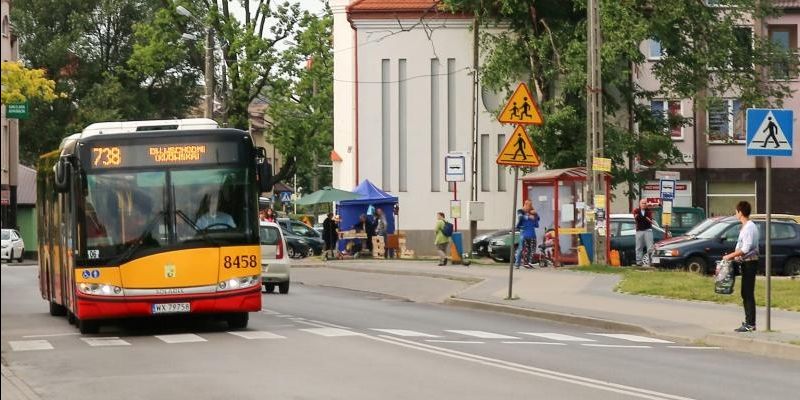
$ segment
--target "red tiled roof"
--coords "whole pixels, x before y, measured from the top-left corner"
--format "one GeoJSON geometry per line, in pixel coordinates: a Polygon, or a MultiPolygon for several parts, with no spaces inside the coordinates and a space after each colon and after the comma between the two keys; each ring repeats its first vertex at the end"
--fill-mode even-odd
{"type": "Polygon", "coordinates": [[[440,2],[437,0],[356,0],[348,7],[350,11],[364,12],[387,11],[399,11],[403,12],[408,11],[422,11],[430,9],[440,2]]]}

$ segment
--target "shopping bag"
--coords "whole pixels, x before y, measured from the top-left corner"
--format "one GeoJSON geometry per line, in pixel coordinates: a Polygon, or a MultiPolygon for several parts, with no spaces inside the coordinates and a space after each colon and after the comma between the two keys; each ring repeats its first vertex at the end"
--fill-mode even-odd
{"type": "Polygon", "coordinates": [[[728,261],[722,260],[717,262],[716,266],[715,281],[715,293],[729,295],[733,293],[735,280],[734,265],[728,261]]]}

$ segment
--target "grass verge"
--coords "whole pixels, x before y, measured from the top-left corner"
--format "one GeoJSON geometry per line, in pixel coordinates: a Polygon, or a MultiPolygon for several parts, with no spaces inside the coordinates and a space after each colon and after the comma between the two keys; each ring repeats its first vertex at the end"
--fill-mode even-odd
{"type": "MultiPolygon", "coordinates": [[[[597,273],[612,273],[624,275],[617,288],[617,291],[629,294],[647,295],[678,299],[708,301],[719,303],[726,303],[741,304],[740,288],[741,278],[737,277],[735,289],[732,295],[719,295],[714,292],[714,282],[713,277],[699,275],[694,273],[675,271],[647,270],[613,267],[602,265],[593,265],[586,267],[577,267],[573,270],[597,273]]],[[[800,312],[800,281],[788,279],[773,279],[771,283],[772,289],[772,306],[781,309],[800,312]]],[[[766,280],[757,278],[755,294],[757,306],[765,306],[766,280]]]]}

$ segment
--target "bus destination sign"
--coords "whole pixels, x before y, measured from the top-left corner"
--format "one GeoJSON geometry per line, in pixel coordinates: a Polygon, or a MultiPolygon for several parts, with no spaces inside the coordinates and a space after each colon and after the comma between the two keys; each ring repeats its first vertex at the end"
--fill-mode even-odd
{"type": "Polygon", "coordinates": [[[239,158],[239,150],[236,142],[212,142],[203,144],[186,143],[170,144],[110,145],[98,145],[91,148],[89,164],[92,169],[110,169],[132,167],[172,166],[206,164],[215,164],[237,162],[239,158]]]}

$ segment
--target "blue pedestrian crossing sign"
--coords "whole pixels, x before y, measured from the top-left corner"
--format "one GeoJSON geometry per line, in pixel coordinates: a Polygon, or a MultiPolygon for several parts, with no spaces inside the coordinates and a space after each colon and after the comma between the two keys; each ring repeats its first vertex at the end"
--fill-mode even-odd
{"type": "Polygon", "coordinates": [[[786,156],[791,157],[793,145],[793,110],[771,109],[747,109],[746,119],[747,121],[746,144],[746,154],[749,156],[786,156]]]}
{"type": "Polygon", "coordinates": [[[281,202],[290,202],[291,200],[291,192],[285,191],[287,192],[280,192],[280,196],[281,202]]]}

